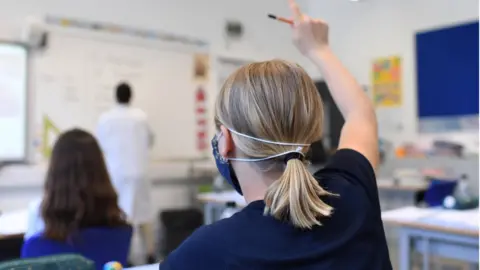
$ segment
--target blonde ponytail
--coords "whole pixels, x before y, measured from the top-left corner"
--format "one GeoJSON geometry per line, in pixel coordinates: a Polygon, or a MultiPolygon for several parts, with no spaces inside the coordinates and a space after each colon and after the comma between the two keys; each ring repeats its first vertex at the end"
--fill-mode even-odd
{"type": "Polygon", "coordinates": [[[266,207],[264,212],[271,215],[277,219],[282,220],[287,220],[292,223],[295,227],[303,229],[310,229],[316,225],[321,225],[320,218],[330,216],[332,212],[333,208],[321,200],[320,196],[333,195],[322,188],[318,182],[308,170],[304,162],[298,159],[292,159],[287,161],[286,168],[282,176],[269,187],[265,196],[266,207]]]}
{"type": "MultiPolygon", "coordinates": [[[[225,82],[216,101],[215,114],[217,126],[223,125],[243,134],[248,134],[250,138],[244,136],[232,135],[235,147],[235,153],[240,157],[254,159],[277,156],[287,152],[295,151],[294,146],[312,143],[321,139],[324,113],[322,101],[314,82],[300,66],[280,60],[273,60],[264,62],[248,64],[231,74],[225,82]],[[291,144],[279,143],[266,143],[265,139],[271,142],[288,142],[291,144]],[[263,141],[254,140],[250,137],[263,139],[263,141]]],[[[298,228],[308,229],[321,224],[322,218],[330,216],[333,208],[320,199],[326,195],[333,195],[323,189],[310,173],[303,162],[298,159],[289,159],[286,165],[280,157],[260,162],[256,162],[262,171],[279,172],[283,171],[283,175],[275,182],[268,181],[269,187],[264,198],[266,205],[265,214],[271,215],[280,220],[287,220],[298,228]]]]}

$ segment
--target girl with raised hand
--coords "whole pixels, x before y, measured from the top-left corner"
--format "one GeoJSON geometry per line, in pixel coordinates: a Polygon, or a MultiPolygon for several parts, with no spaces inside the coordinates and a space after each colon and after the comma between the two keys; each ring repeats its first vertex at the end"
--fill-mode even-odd
{"type": "Polygon", "coordinates": [[[332,52],[328,42],[328,25],[320,20],[311,19],[300,12],[295,2],[291,0],[290,4],[294,16],[293,39],[298,49],[320,69],[345,120],[338,149],[324,168],[312,175],[307,169],[305,155],[312,143],[322,137],[323,113],[322,101],[313,81],[302,68],[297,65],[279,60],[249,64],[234,72],[226,81],[217,99],[215,115],[218,132],[212,140],[213,152],[220,173],[246,200],[248,204],[244,209],[231,217],[201,228],[191,236],[161,264],[161,270],[170,269],[334,269],[377,270],[392,269],[382,222],[374,168],[378,166],[378,148],[377,125],[373,106],[360,86],[332,52]]]}

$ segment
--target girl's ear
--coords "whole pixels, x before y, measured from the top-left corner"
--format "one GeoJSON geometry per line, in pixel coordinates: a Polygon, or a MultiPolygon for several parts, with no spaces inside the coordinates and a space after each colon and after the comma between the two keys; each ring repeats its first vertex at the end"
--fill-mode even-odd
{"type": "Polygon", "coordinates": [[[231,133],[225,126],[221,125],[220,128],[221,135],[218,140],[219,150],[220,155],[226,158],[234,151],[234,143],[232,138],[231,133]]]}

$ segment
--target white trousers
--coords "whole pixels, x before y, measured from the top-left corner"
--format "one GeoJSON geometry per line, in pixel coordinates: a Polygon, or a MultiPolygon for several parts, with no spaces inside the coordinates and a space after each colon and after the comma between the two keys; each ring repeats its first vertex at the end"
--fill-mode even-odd
{"type": "Polygon", "coordinates": [[[129,177],[113,176],[112,181],[118,195],[118,201],[119,205],[126,215],[129,222],[135,226],[152,222],[154,217],[151,201],[151,196],[150,192],[151,188],[151,184],[146,177],[129,177]]]}

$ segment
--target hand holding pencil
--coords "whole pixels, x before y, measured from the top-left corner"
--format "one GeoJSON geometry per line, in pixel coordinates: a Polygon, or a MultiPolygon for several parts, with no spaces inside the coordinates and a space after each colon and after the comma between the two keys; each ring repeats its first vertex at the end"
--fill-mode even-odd
{"type": "Polygon", "coordinates": [[[293,20],[269,14],[268,17],[292,25],[293,33],[293,41],[302,54],[309,57],[321,50],[328,47],[328,36],[329,28],[327,23],[319,19],[313,19],[302,13],[295,0],[289,0],[290,8],[293,15],[293,20]]]}
{"type": "Polygon", "coordinates": [[[293,26],[294,23],[293,20],[278,16],[272,14],[268,14],[268,17],[275,20],[289,24],[293,26]]]}

